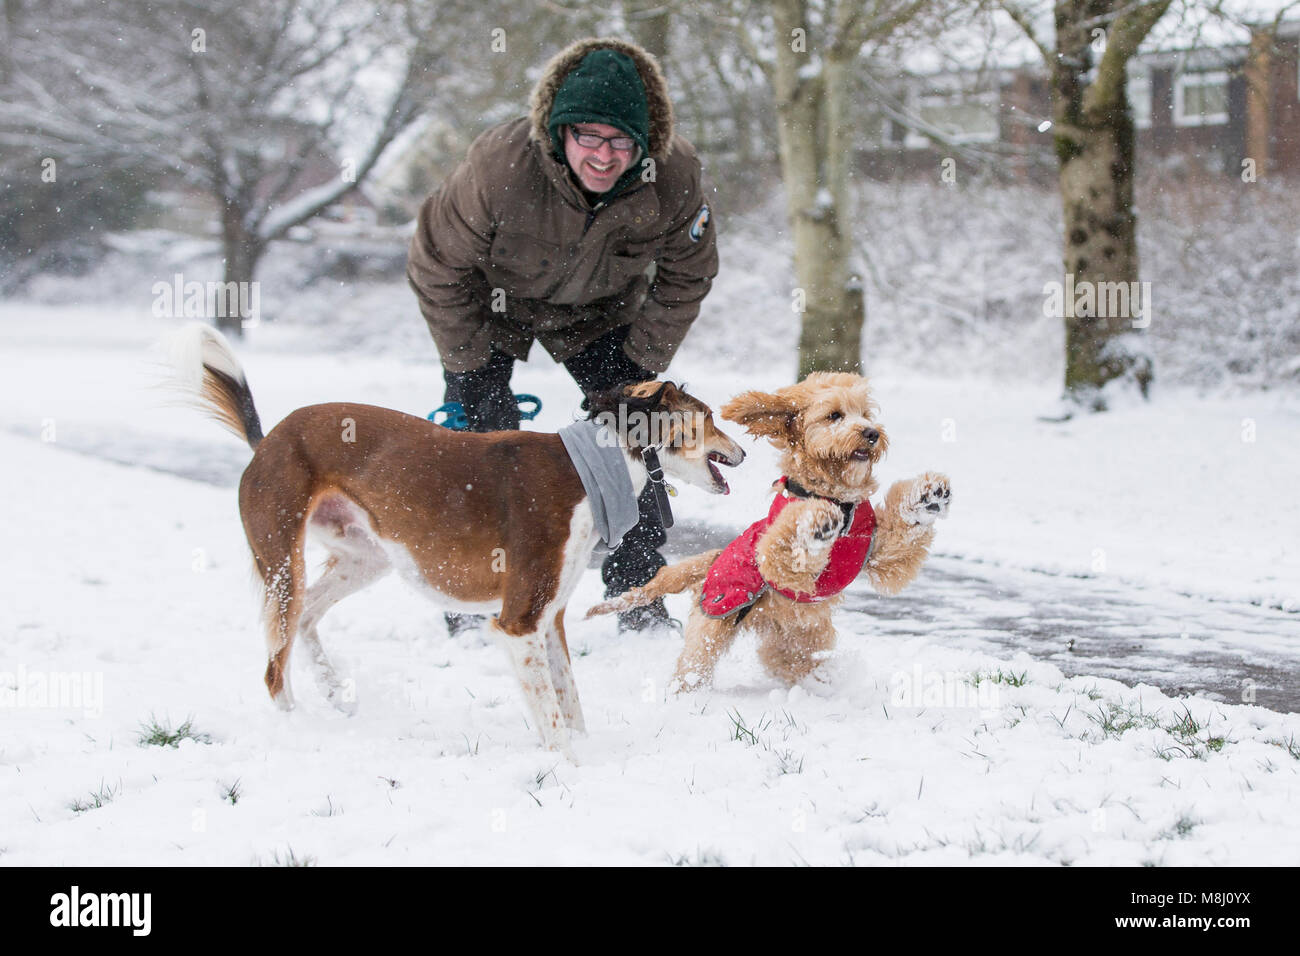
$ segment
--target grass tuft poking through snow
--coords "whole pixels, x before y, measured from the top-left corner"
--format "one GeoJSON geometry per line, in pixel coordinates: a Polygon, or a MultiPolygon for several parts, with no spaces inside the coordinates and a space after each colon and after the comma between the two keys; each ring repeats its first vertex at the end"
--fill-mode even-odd
{"type": "Polygon", "coordinates": [[[749,746],[759,745],[761,741],[758,735],[771,726],[771,719],[767,717],[766,713],[761,714],[753,727],[748,726],[745,720],[738,710],[733,710],[727,714],[732,726],[731,740],[742,742],[749,746]]]}
{"type": "Polygon", "coordinates": [[[693,857],[684,854],[676,856],[670,855],[668,859],[671,865],[677,867],[726,867],[727,864],[721,854],[715,850],[697,848],[693,857]]]}
{"type": "Polygon", "coordinates": [[[1012,687],[1022,687],[1028,682],[1027,671],[1022,670],[1018,673],[1004,671],[1000,669],[994,672],[976,672],[971,679],[971,683],[978,688],[980,683],[986,681],[996,684],[1005,684],[1012,687]]]}
{"type": "Polygon", "coordinates": [[[299,856],[291,846],[287,846],[283,853],[278,849],[273,852],[271,866],[292,867],[317,867],[317,858],[309,855],[299,856]]]}
{"type": "Polygon", "coordinates": [[[82,813],[92,809],[101,808],[114,800],[121,792],[122,786],[120,782],[116,786],[106,785],[102,780],[99,789],[89,794],[88,798],[84,800],[77,798],[70,802],[68,806],[75,813],[82,813]]]}
{"type": "Polygon", "coordinates": [[[196,743],[211,744],[212,740],[208,734],[198,732],[194,729],[192,716],[188,717],[185,721],[173,730],[170,725],[170,720],[165,718],[160,722],[152,713],[148,721],[142,723],[138,738],[139,745],[144,747],[153,746],[161,746],[177,748],[182,740],[191,740],[196,743]]]}
{"type": "Polygon", "coordinates": [[[1300,760],[1300,742],[1299,744],[1293,734],[1288,739],[1272,739],[1265,742],[1277,746],[1287,751],[1290,756],[1296,760],[1300,760]]]}

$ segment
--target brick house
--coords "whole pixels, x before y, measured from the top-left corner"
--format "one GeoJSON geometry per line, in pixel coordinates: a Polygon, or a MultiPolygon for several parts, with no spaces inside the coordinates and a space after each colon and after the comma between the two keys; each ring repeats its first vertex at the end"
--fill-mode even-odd
{"type": "MultiPolygon", "coordinates": [[[[1241,175],[1250,159],[1256,176],[1277,175],[1300,178],[1300,23],[1283,23],[1274,37],[1258,29],[1250,43],[1139,55],[1129,65],[1128,95],[1137,129],[1139,163],[1195,173],[1241,175]]],[[[1055,173],[1050,130],[1043,125],[1051,117],[1046,70],[1037,66],[911,77],[891,90],[893,104],[885,103],[879,135],[863,162],[870,174],[933,171],[945,156],[957,155],[1018,178],[1055,173]]]]}

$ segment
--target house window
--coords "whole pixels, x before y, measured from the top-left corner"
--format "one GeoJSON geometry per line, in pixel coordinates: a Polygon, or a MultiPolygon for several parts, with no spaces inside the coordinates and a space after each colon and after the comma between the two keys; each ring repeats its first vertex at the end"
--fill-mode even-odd
{"type": "Polygon", "coordinates": [[[917,97],[914,111],[921,121],[920,130],[909,130],[904,143],[908,148],[919,148],[931,145],[930,139],[924,135],[926,129],[932,128],[954,143],[994,142],[998,139],[999,131],[996,95],[992,94],[954,92],[950,93],[934,93],[917,97]]]}
{"type": "Polygon", "coordinates": [[[1187,73],[1178,77],[1175,84],[1175,124],[1182,126],[1192,126],[1222,124],[1228,122],[1228,76],[1226,72],[1205,72],[1201,73],[1187,73]]]}
{"type": "Polygon", "coordinates": [[[906,134],[906,128],[899,122],[891,118],[886,117],[881,119],[879,140],[884,147],[897,147],[903,144],[906,134]]]}
{"type": "Polygon", "coordinates": [[[1127,94],[1136,129],[1149,129],[1152,121],[1152,100],[1151,81],[1149,75],[1132,76],[1128,79],[1127,94]]]}

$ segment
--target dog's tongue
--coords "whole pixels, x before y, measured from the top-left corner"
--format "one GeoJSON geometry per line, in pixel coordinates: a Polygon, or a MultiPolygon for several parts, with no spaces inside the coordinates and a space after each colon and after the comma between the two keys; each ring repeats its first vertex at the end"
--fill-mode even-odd
{"type": "Polygon", "coordinates": [[[730,491],[728,483],[721,473],[720,469],[712,459],[709,459],[707,463],[712,477],[723,485],[723,489],[722,494],[727,495],[730,491]]]}

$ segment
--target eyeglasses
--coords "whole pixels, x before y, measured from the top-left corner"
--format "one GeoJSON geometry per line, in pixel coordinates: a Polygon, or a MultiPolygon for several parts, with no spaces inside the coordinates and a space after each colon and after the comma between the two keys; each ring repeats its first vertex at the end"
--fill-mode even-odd
{"type": "Polygon", "coordinates": [[[613,150],[627,153],[636,147],[636,141],[630,137],[625,136],[605,137],[591,132],[581,131],[574,127],[567,127],[575,141],[582,147],[592,149],[598,149],[602,143],[608,142],[613,150]]]}

